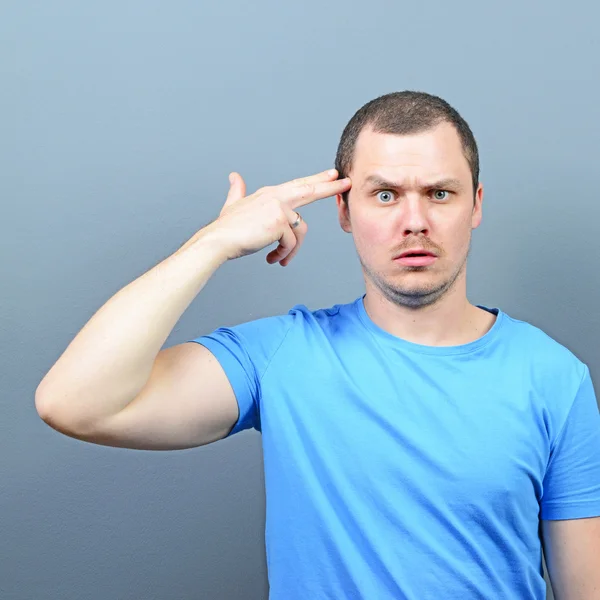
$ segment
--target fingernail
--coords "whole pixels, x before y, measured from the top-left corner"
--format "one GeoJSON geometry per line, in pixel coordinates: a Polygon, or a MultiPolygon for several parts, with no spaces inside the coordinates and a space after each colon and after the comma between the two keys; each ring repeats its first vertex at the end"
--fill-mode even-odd
{"type": "Polygon", "coordinates": [[[334,176],[337,172],[337,170],[335,169],[331,169],[326,173],[330,176],[334,176]]]}

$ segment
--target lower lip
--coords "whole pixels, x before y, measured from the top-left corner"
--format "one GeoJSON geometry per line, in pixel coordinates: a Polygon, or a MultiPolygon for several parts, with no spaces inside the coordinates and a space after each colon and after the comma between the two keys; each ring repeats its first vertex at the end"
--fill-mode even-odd
{"type": "Polygon", "coordinates": [[[399,263],[405,266],[427,266],[433,264],[438,257],[429,255],[425,256],[405,257],[394,259],[399,263]]]}

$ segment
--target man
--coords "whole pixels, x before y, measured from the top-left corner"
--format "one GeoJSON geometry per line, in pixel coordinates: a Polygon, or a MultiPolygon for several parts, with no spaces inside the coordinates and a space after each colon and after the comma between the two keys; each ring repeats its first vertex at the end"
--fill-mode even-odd
{"type": "Polygon", "coordinates": [[[472,231],[481,223],[483,195],[476,142],[466,121],[442,99],[424,93],[404,92],[385,95],[363,106],[344,129],[336,160],[336,169],[246,195],[243,179],[234,172],[228,198],[218,218],[191,238],[181,249],[120,291],[93,316],[42,381],[36,393],[36,410],[49,425],[68,435],[94,443],[144,449],[172,449],[203,445],[253,426],[262,432],[267,501],[266,541],[271,599],[543,599],[542,546],[557,600],[600,599],[600,418],[589,371],[571,352],[533,326],[514,319],[498,309],[472,305],[466,298],[466,266],[472,231]],[[365,278],[366,294],[351,303],[312,312],[300,304],[285,314],[218,330],[189,342],[160,350],[179,318],[220,265],[279,242],[266,261],[287,266],[298,250],[308,230],[296,208],[335,194],[342,229],[353,235],[365,278]]]}

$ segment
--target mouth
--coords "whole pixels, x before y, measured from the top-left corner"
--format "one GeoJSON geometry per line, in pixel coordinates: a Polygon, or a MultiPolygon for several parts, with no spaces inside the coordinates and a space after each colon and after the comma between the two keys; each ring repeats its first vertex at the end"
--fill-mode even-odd
{"type": "Polygon", "coordinates": [[[428,251],[422,250],[415,250],[411,251],[405,251],[393,260],[405,266],[427,266],[432,264],[437,260],[437,256],[428,251]]]}

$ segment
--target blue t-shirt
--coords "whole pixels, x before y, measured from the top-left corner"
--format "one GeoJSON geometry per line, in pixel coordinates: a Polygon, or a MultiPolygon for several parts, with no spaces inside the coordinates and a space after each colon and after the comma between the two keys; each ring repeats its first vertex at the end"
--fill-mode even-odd
{"type": "Polygon", "coordinates": [[[436,347],[414,344],[385,332],[370,319],[361,297],[351,303],[315,311],[298,304],[286,315],[264,318],[217,331],[196,339],[216,356],[230,380],[239,405],[239,419],[229,435],[253,427],[262,432],[266,495],[266,548],[271,600],[399,600],[545,599],[539,520],[600,516],[600,416],[588,368],[567,349],[534,326],[512,318],[500,310],[479,307],[498,315],[492,328],[478,340],[460,346],[436,347]]]}

